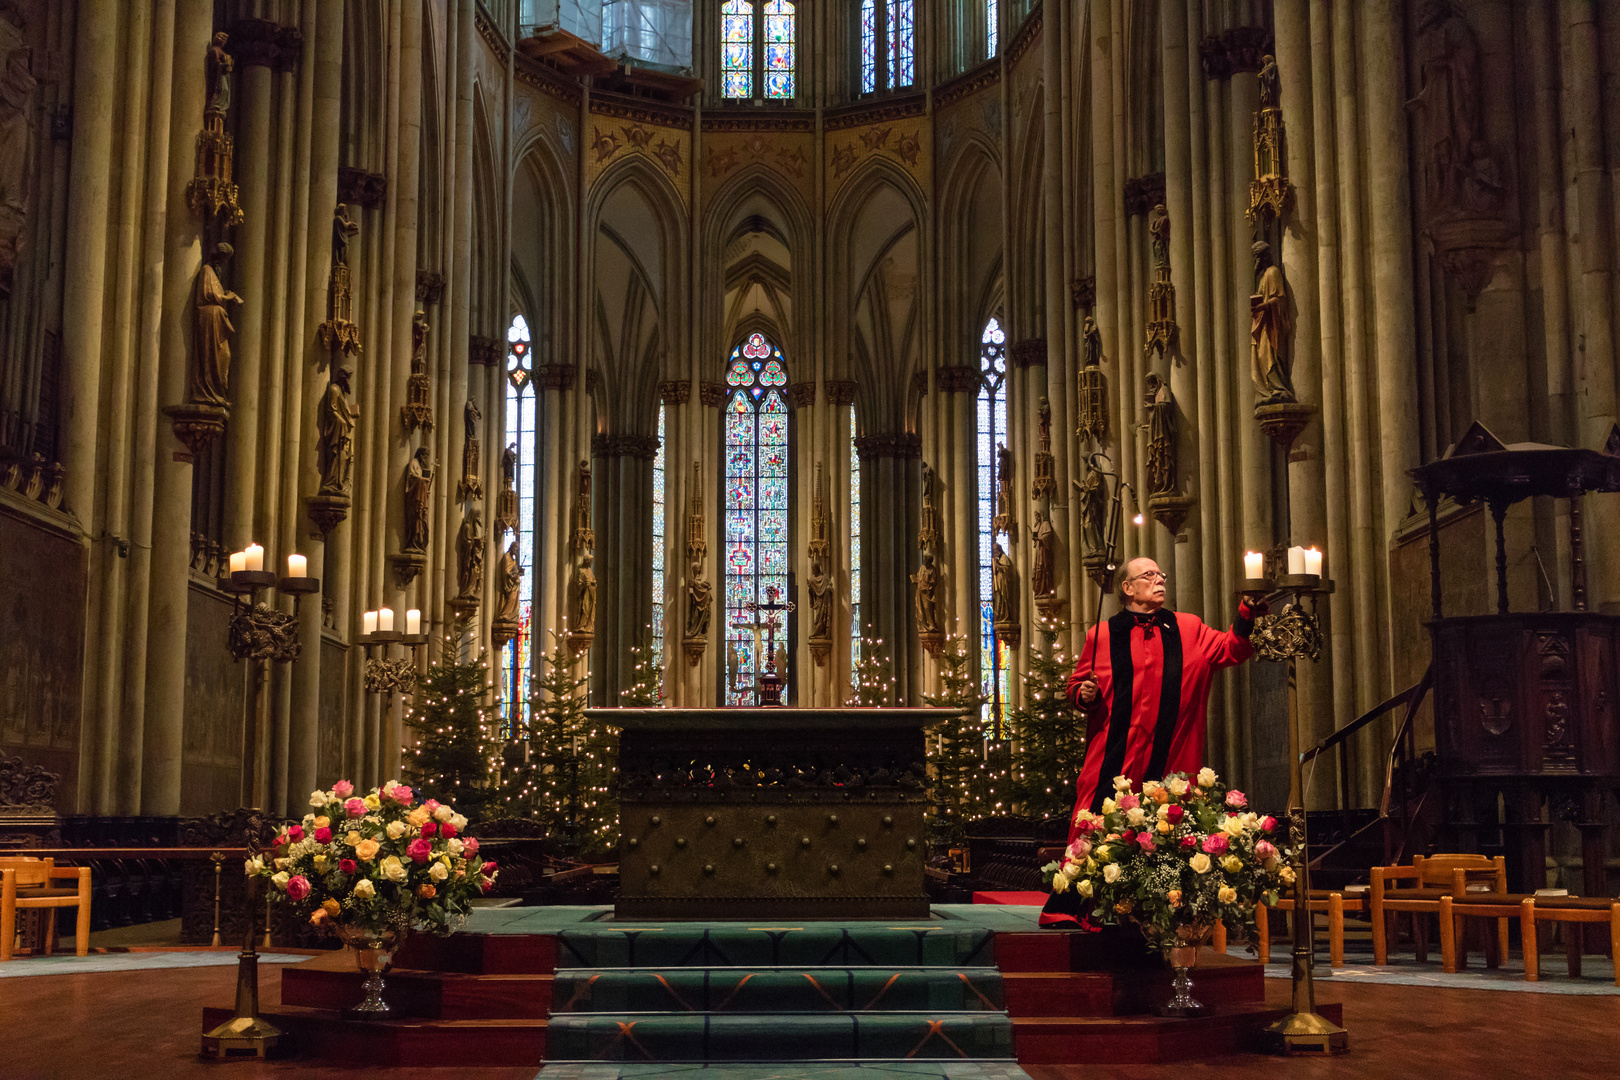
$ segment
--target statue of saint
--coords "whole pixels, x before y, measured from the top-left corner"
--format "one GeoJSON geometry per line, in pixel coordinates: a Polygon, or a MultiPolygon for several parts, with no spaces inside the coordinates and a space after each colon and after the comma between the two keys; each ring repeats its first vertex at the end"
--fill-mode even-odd
{"type": "Polygon", "coordinates": [[[811,622],[809,637],[813,639],[830,639],[833,601],[831,578],[823,571],[820,559],[812,559],[808,587],[810,600],[811,622]]]}
{"type": "Polygon", "coordinates": [[[998,540],[995,546],[992,562],[992,621],[997,624],[1011,624],[1017,622],[1016,571],[1013,563],[998,540]]]}
{"type": "Polygon", "coordinates": [[[1049,399],[1044,395],[1040,398],[1037,415],[1038,419],[1038,435],[1042,451],[1049,454],[1051,450],[1051,410],[1049,399]]]}
{"type": "Polygon", "coordinates": [[[1148,445],[1147,450],[1147,470],[1149,494],[1173,493],[1177,483],[1176,474],[1175,443],[1176,431],[1175,402],[1168,384],[1156,373],[1149,373],[1146,378],[1145,410],[1147,414],[1148,445]]]}
{"type": "Polygon", "coordinates": [[[336,206],[333,223],[332,248],[332,263],[334,267],[348,265],[348,253],[350,238],[359,232],[359,224],[348,217],[346,205],[340,202],[336,206]]]}
{"type": "Polygon", "coordinates": [[[434,472],[430,464],[428,448],[424,447],[418,449],[406,467],[404,482],[404,536],[403,551],[425,553],[428,547],[429,529],[430,495],[434,472]]]}
{"type": "Polygon", "coordinates": [[[1262,404],[1292,403],[1297,400],[1291,382],[1293,326],[1283,273],[1272,261],[1269,245],[1261,240],[1253,245],[1257,279],[1256,293],[1250,296],[1251,316],[1251,365],[1253,381],[1262,404]]]}
{"type": "Polygon", "coordinates": [[[221,242],[215,248],[209,261],[200,268],[196,282],[194,300],[195,313],[194,360],[191,386],[193,402],[228,406],[229,371],[231,354],[230,335],[235,332],[226,305],[243,302],[241,297],[223,286],[219,275],[234,254],[233,246],[221,242]]]}
{"type": "Polygon", "coordinates": [[[205,113],[210,116],[223,118],[229,109],[231,101],[230,77],[234,69],[234,59],[225,49],[229,36],[222,31],[214,34],[206,55],[206,74],[207,102],[205,113]]]}
{"type": "Polygon", "coordinates": [[[497,495],[496,506],[495,525],[502,533],[515,532],[518,523],[519,503],[515,487],[515,479],[518,459],[516,443],[507,445],[502,454],[502,464],[503,486],[497,495]]]}
{"type": "Polygon", "coordinates": [[[1049,516],[1038,510],[1034,513],[1035,523],[1030,526],[1033,543],[1032,590],[1035,596],[1048,596],[1054,592],[1054,554],[1055,532],[1049,516]]]}
{"type": "Polygon", "coordinates": [[[353,452],[353,433],[358,412],[351,399],[352,367],[332,369],[328,386],[321,399],[316,420],[318,439],[318,460],[321,477],[319,493],[323,495],[345,495],[349,494],[353,452]]]}
{"type": "Polygon", "coordinates": [[[520,589],[522,578],[522,570],[518,558],[519,549],[518,542],[515,538],[501,557],[499,565],[499,606],[495,616],[496,620],[508,623],[518,623],[520,607],[520,589]]]}
{"type": "Polygon", "coordinates": [[[684,638],[691,639],[706,638],[709,632],[712,585],[703,578],[701,563],[695,560],[691,565],[687,586],[688,596],[684,638]]]}
{"type": "Polygon", "coordinates": [[[1102,475],[1094,466],[1088,465],[1083,481],[1071,481],[1077,491],[1081,518],[1081,529],[1084,553],[1100,555],[1104,553],[1107,506],[1107,494],[1102,475]]]}
{"type": "Polygon", "coordinates": [[[1100,366],[1103,360],[1103,349],[1100,331],[1092,315],[1087,315],[1083,323],[1082,334],[1084,345],[1084,366],[1100,366]]]}
{"type": "Polygon", "coordinates": [[[940,628],[937,601],[938,574],[931,551],[924,551],[918,571],[910,578],[916,585],[915,606],[918,634],[939,634],[940,628]]]}
{"type": "Polygon", "coordinates": [[[1147,224],[1155,267],[1164,267],[1169,265],[1168,247],[1170,236],[1170,218],[1163,203],[1154,206],[1149,215],[1147,224]]]}
{"type": "Polygon", "coordinates": [[[1267,54],[1262,57],[1261,67],[1258,73],[1259,103],[1261,108],[1278,108],[1280,103],[1280,88],[1277,64],[1273,55],[1267,54]]]}
{"type": "Polygon", "coordinates": [[[573,632],[581,634],[594,634],[597,594],[597,581],[592,569],[593,555],[589,550],[583,554],[573,577],[573,586],[575,605],[573,624],[573,632]]]}
{"type": "Polygon", "coordinates": [[[464,408],[465,444],[475,444],[477,440],[477,430],[476,426],[482,417],[481,411],[472,398],[468,398],[464,408]]]}
{"type": "Polygon", "coordinates": [[[1010,529],[1012,521],[1012,488],[1013,466],[1012,456],[1005,443],[997,443],[996,479],[998,487],[998,521],[994,527],[1002,529],[1010,529]]]}
{"type": "Polygon", "coordinates": [[[429,327],[424,310],[418,306],[412,318],[412,343],[411,370],[413,374],[426,373],[426,345],[429,327]]]}
{"type": "Polygon", "coordinates": [[[1418,30],[1415,48],[1420,74],[1421,90],[1406,103],[1409,110],[1422,110],[1423,157],[1431,212],[1458,208],[1462,185],[1476,140],[1483,138],[1478,41],[1472,28],[1452,5],[1438,0],[1426,0],[1418,9],[1418,30]]]}
{"type": "Polygon", "coordinates": [[[483,586],[484,546],[480,509],[475,506],[469,508],[459,529],[456,542],[459,596],[463,598],[474,599],[480,598],[483,586]]]}

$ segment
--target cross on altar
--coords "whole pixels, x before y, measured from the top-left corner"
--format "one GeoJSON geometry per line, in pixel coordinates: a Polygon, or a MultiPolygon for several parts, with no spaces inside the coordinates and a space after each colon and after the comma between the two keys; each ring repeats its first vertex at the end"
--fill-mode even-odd
{"type": "Polygon", "coordinates": [[[776,669],[776,633],[783,628],[781,613],[790,613],[796,609],[795,601],[777,602],[781,591],[773,584],[765,589],[766,602],[750,602],[744,607],[758,618],[760,611],[765,613],[763,622],[767,637],[767,660],[764,671],[760,676],[760,706],[780,706],[785,679],[776,669]]]}

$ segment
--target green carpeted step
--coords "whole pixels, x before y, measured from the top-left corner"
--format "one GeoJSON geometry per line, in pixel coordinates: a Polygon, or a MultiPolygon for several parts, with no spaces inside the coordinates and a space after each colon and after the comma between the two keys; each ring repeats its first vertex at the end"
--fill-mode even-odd
{"type": "Polygon", "coordinates": [[[1012,1056],[1012,1024],[1004,1013],[891,1012],[887,1013],[836,1013],[824,1015],[641,1015],[566,1014],[552,1016],[547,1030],[547,1059],[551,1061],[801,1061],[847,1059],[1007,1059],[1012,1056]]]}
{"type": "Polygon", "coordinates": [[[553,1014],[687,1012],[732,1013],[833,1013],[849,1011],[998,1011],[1004,1008],[1001,976],[996,968],[853,968],[756,969],[730,968],[657,968],[559,969],[554,984],[553,1014]]]}
{"type": "Polygon", "coordinates": [[[652,968],[705,967],[810,968],[819,967],[968,967],[993,965],[993,933],[984,927],[791,925],[785,926],[685,926],[674,924],[663,927],[594,927],[559,931],[557,968],[648,967],[652,968]]]}

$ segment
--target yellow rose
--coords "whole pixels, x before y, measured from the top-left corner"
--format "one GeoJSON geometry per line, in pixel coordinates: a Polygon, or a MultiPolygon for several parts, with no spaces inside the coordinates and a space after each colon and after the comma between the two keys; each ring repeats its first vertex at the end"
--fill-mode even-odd
{"type": "Polygon", "coordinates": [[[1244,827],[1241,819],[1234,817],[1227,817],[1220,823],[1220,830],[1229,837],[1235,839],[1241,836],[1244,831],[1244,827]]]}
{"type": "Polygon", "coordinates": [[[365,807],[369,810],[376,810],[380,808],[380,800],[376,793],[366,794],[362,801],[365,807]]]}
{"type": "Polygon", "coordinates": [[[1229,873],[1236,873],[1240,871],[1242,867],[1242,863],[1241,859],[1234,855],[1225,855],[1221,860],[1221,865],[1224,870],[1229,873]]]}
{"type": "Polygon", "coordinates": [[[1171,781],[1169,786],[1172,794],[1179,798],[1185,795],[1189,786],[1188,781],[1184,778],[1177,777],[1171,781]]]}
{"type": "Polygon", "coordinates": [[[1102,813],[1105,815],[1113,813],[1117,810],[1117,805],[1113,798],[1109,797],[1104,799],[1102,806],[1102,813]]]}
{"type": "Polygon", "coordinates": [[[1126,776],[1122,774],[1115,777],[1113,781],[1113,785],[1116,791],[1128,791],[1131,787],[1131,780],[1126,776]]]}
{"type": "Polygon", "coordinates": [[[1284,865],[1282,868],[1279,875],[1282,881],[1286,884],[1293,884],[1295,880],[1295,873],[1292,867],[1284,865]]]}
{"type": "Polygon", "coordinates": [[[1195,854],[1189,861],[1189,865],[1196,873],[1203,874],[1208,872],[1211,867],[1211,861],[1208,855],[1201,851],[1195,854]]]}
{"type": "Polygon", "coordinates": [[[372,898],[375,894],[375,888],[373,882],[367,878],[362,878],[355,883],[353,893],[356,898],[365,899],[372,898]]]}
{"type": "Polygon", "coordinates": [[[356,847],[361,841],[361,834],[355,830],[350,830],[346,835],[343,842],[350,847],[356,847]]]}
{"type": "Polygon", "coordinates": [[[1218,891],[1217,897],[1219,902],[1223,904],[1230,904],[1236,902],[1238,894],[1233,887],[1222,885],[1218,891]]]}
{"type": "Polygon", "coordinates": [[[1062,893],[1068,890],[1070,883],[1069,878],[1060,872],[1053,876],[1051,886],[1054,893],[1062,893]]]}
{"type": "Polygon", "coordinates": [[[326,899],[321,906],[329,916],[335,917],[339,915],[341,911],[340,903],[335,899],[326,899]]]}
{"type": "Polygon", "coordinates": [[[355,853],[358,858],[364,861],[369,861],[375,858],[380,849],[380,845],[377,841],[370,839],[364,839],[355,845],[355,853]]]}
{"type": "Polygon", "coordinates": [[[330,826],[330,819],[324,815],[322,816],[318,816],[313,819],[313,823],[316,828],[324,828],[330,826]]]}
{"type": "Polygon", "coordinates": [[[389,822],[385,829],[387,836],[391,839],[397,840],[404,835],[407,827],[404,823],[397,821],[389,822]]]}
{"type": "Polygon", "coordinates": [[[1093,893],[1093,882],[1088,878],[1078,882],[1076,888],[1076,893],[1083,898],[1090,898],[1093,893]]]}
{"type": "Polygon", "coordinates": [[[1208,788],[1213,786],[1216,781],[1216,775],[1213,769],[1208,767],[1204,767],[1197,773],[1197,782],[1200,787],[1208,788]]]}
{"type": "Polygon", "coordinates": [[[1156,826],[1158,832],[1162,834],[1167,834],[1173,831],[1173,826],[1166,820],[1161,819],[1156,826]]]}
{"type": "Polygon", "coordinates": [[[327,862],[327,856],[323,854],[316,854],[312,860],[314,865],[317,870],[324,870],[327,862]]]}
{"type": "Polygon", "coordinates": [[[450,821],[456,814],[449,805],[440,804],[433,812],[433,817],[436,821],[441,823],[450,821]]]}
{"type": "Polygon", "coordinates": [[[383,860],[381,867],[385,875],[391,880],[396,882],[405,880],[408,872],[399,858],[391,855],[383,860]]]}

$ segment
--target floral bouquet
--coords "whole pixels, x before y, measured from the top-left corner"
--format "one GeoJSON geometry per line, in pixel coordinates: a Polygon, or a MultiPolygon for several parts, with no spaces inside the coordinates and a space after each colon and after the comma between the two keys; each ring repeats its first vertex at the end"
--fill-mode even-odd
{"type": "Polygon", "coordinates": [[[1129,920],[1137,924],[1151,945],[1165,950],[1199,944],[1218,922],[1254,941],[1256,902],[1275,903],[1278,889],[1293,882],[1294,872],[1280,844],[1278,819],[1249,811],[1245,794],[1222,785],[1213,770],[1204,767],[1193,780],[1178,772],[1160,781],[1147,781],[1138,793],[1126,777],[1116,777],[1114,797],[1103,800],[1101,815],[1081,809],[1075,824],[1077,833],[1060,862],[1047,865],[1054,893],[1072,890],[1094,904],[1093,919],[1106,924],[1129,920]]]}
{"type": "Polygon", "coordinates": [[[310,911],[309,922],[349,939],[349,931],[400,939],[415,926],[446,935],[465,921],[473,896],[489,890],[496,874],[496,863],[478,861],[478,839],[460,835],[467,821],[451,807],[430,799],[416,805],[411,787],[391,782],[358,797],[351,782],[342,780],[328,790],[311,792],[310,811],[301,822],[287,825],[275,837],[271,851],[246,861],[246,874],[268,877],[275,898],[310,911]]]}

